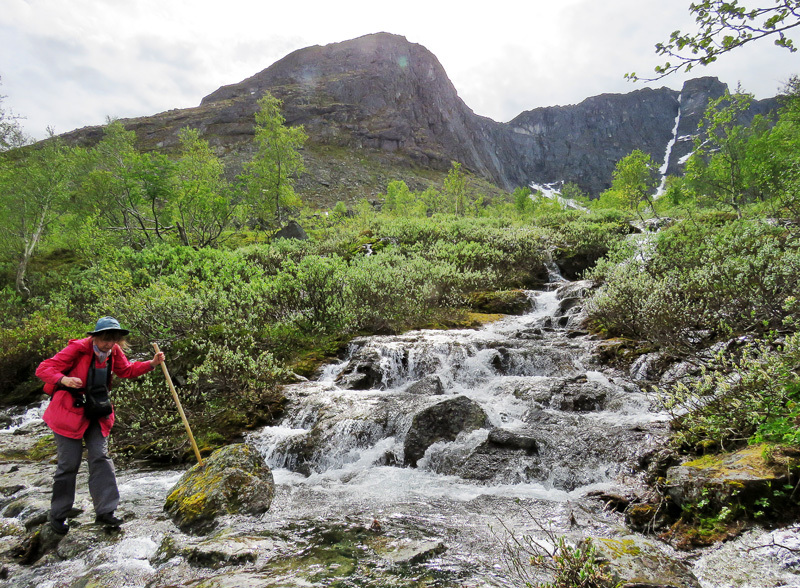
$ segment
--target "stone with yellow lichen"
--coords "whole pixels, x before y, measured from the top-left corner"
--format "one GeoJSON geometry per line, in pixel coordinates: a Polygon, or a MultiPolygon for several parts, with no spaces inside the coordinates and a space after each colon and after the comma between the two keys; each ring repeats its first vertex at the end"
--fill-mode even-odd
{"type": "Polygon", "coordinates": [[[677,505],[692,504],[704,499],[719,507],[726,506],[734,502],[744,505],[751,503],[773,488],[788,482],[788,473],[785,467],[767,461],[764,456],[764,446],[755,444],[737,452],[704,456],[668,470],[666,485],[669,496],[677,505]]]}
{"type": "Polygon", "coordinates": [[[614,585],[633,586],[646,586],[650,588],[699,588],[700,584],[686,564],[668,554],[655,542],[633,535],[616,538],[593,538],[597,560],[607,574],[613,579],[614,585]]]}
{"type": "Polygon", "coordinates": [[[197,464],[185,473],[169,493],[164,508],[181,530],[191,533],[204,533],[215,526],[217,517],[227,514],[262,514],[269,510],[274,494],[274,481],[271,471],[258,453],[246,444],[235,444],[221,448],[204,460],[203,465],[197,464]]]}

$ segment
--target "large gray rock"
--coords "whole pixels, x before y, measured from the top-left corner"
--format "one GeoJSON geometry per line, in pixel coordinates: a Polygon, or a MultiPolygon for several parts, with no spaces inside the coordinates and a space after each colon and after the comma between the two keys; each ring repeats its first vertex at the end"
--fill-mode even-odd
{"type": "Polygon", "coordinates": [[[414,415],[411,426],[406,436],[404,447],[404,456],[405,464],[415,468],[418,460],[422,458],[428,448],[433,444],[440,441],[454,441],[460,432],[469,432],[484,427],[487,422],[487,415],[477,403],[465,396],[457,396],[442,401],[422,410],[414,415]]]}
{"type": "Polygon", "coordinates": [[[285,239],[308,240],[308,236],[304,229],[294,220],[290,220],[286,225],[276,232],[273,238],[276,239],[285,239]]]}
{"type": "Polygon", "coordinates": [[[531,431],[512,431],[500,428],[494,428],[489,433],[488,438],[488,442],[497,446],[512,449],[521,449],[531,453],[535,453],[537,449],[537,443],[531,431]]]}
{"type": "Polygon", "coordinates": [[[172,517],[177,526],[185,532],[196,533],[204,532],[215,526],[217,517],[227,514],[261,514],[269,510],[274,494],[274,482],[272,473],[259,454],[246,444],[234,444],[219,449],[204,461],[203,465],[197,464],[185,473],[169,493],[164,508],[172,517]]]}
{"type": "Polygon", "coordinates": [[[354,358],[346,368],[337,376],[336,381],[337,385],[343,389],[358,390],[367,390],[379,387],[382,381],[383,375],[380,365],[380,358],[374,354],[367,354],[366,356],[354,358]]]}

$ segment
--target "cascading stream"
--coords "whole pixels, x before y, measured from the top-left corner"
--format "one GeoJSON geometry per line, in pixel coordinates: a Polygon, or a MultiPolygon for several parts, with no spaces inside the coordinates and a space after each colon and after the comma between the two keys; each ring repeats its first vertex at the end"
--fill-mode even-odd
{"type": "Polygon", "coordinates": [[[417,331],[395,336],[376,336],[355,340],[344,360],[325,369],[318,381],[296,384],[284,390],[290,400],[288,414],[278,426],[268,427],[250,438],[282,481],[297,484],[343,484],[359,493],[357,480],[367,480],[372,489],[380,478],[410,488],[423,479],[426,494],[452,495],[454,485],[490,493],[516,487],[522,496],[533,490],[562,497],[580,488],[611,484],[627,473],[655,442],[662,416],[651,412],[649,401],[635,386],[593,365],[591,337],[579,330],[581,305],[580,290],[587,285],[564,283],[558,290],[531,292],[532,311],[520,317],[508,317],[477,330],[417,331]],[[486,417],[482,426],[453,431],[454,422],[466,418],[448,405],[486,417]],[[407,454],[412,450],[425,453],[413,461],[407,454]],[[409,446],[421,436],[423,447],[409,446]],[[424,416],[437,425],[420,424],[424,416]],[[439,425],[448,431],[427,430],[439,425]]]}

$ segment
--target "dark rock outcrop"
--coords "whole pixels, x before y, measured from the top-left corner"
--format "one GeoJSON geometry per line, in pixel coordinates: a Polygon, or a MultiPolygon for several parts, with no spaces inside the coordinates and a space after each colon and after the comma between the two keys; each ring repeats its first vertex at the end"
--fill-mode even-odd
{"type": "Polygon", "coordinates": [[[286,225],[276,232],[273,238],[276,239],[285,239],[308,240],[308,236],[304,229],[294,220],[290,220],[286,225]]]}
{"type": "Polygon", "coordinates": [[[350,363],[346,369],[337,376],[336,381],[341,388],[353,390],[367,390],[379,387],[383,378],[383,374],[380,365],[380,358],[376,355],[369,354],[358,358],[350,363]]]}
{"type": "Polygon", "coordinates": [[[429,446],[440,441],[454,441],[460,432],[468,432],[484,427],[487,421],[487,415],[476,402],[464,396],[457,396],[437,403],[415,414],[404,443],[404,456],[405,464],[415,468],[418,460],[422,458],[429,446]]]}

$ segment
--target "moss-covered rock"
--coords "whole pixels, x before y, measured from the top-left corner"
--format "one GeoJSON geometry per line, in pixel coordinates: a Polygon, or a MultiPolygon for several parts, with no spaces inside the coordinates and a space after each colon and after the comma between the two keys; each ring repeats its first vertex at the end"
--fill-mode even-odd
{"type": "Polygon", "coordinates": [[[597,552],[597,559],[616,585],[633,586],[646,586],[650,588],[699,588],[701,584],[684,563],[668,555],[654,543],[637,536],[626,536],[619,538],[594,538],[593,543],[597,552]]]}
{"type": "Polygon", "coordinates": [[[765,445],[754,445],[732,453],[707,455],[668,469],[666,483],[668,496],[678,505],[689,507],[702,501],[713,510],[717,510],[735,505],[747,509],[761,499],[773,499],[773,489],[789,482],[789,473],[785,465],[768,461],[765,454],[765,445]]]}
{"type": "Polygon", "coordinates": [[[251,447],[245,444],[233,444],[216,451],[201,464],[197,464],[185,473],[169,493],[164,508],[172,517],[177,526],[187,533],[201,533],[215,527],[217,517],[226,514],[262,514],[269,510],[274,494],[274,482],[271,470],[251,447]]]}

